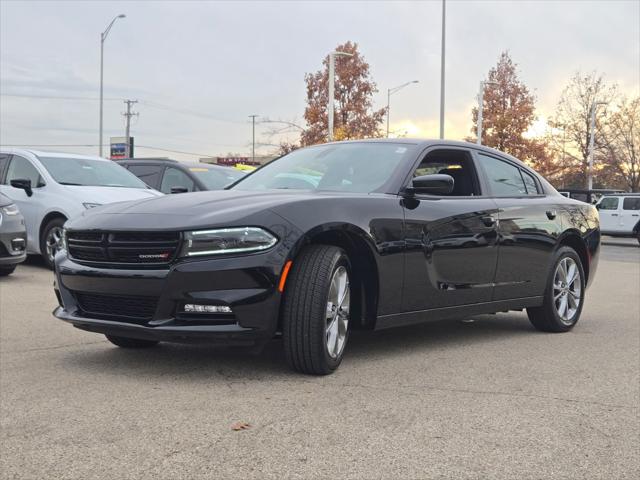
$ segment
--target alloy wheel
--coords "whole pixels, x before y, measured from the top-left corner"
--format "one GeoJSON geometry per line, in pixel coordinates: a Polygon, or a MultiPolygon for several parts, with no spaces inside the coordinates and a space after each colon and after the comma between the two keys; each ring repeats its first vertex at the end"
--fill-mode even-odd
{"type": "Polygon", "coordinates": [[[564,257],[559,263],[554,274],[553,295],[554,304],[556,311],[562,322],[566,325],[571,325],[579,308],[581,300],[581,290],[582,288],[579,268],[575,261],[569,257],[564,257]]]}
{"type": "Polygon", "coordinates": [[[55,255],[60,249],[62,245],[62,239],[63,231],[62,227],[56,226],[52,227],[47,234],[45,241],[46,249],[46,254],[51,264],[53,264],[55,255]]]}
{"type": "Polygon", "coordinates": [[[332,359],[338,358],[343,351],[346,341],[349,319],[350,295],[349,279],[347,269],[343,266],[339,266],[335,271],[331,280],[326,310],[326,342],[327,350],[332,359]]]}

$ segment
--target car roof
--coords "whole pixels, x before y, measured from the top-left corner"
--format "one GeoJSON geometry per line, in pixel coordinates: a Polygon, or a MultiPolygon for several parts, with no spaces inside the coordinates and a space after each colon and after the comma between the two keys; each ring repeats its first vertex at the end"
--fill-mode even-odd
{"type": "Polygon", "coordinates": [[[85,159],[107,161],[111,160],[102,157],[91,155],[78,154],[59,152],[37,150],[33,149],[15,148],[0,148],[0,153],[4,153],[18,155],[28,156],[29,154],[34,155],[38,157],[47,157],[70,158],[85,159]]]}
{"type": "MultiPolygon", "coordinates": [[[[474,143],[465,141],[461,141],[440,139],[427,139],[405,138],[370,138],[372,139],[350,140],[332,143],[336,144],[343,143],[382,143],[403,144],[414,145],[422,149],[432,146],[446,147],[449,146],[453,147],[470,148],[477,150],[483,151],[490,154],[506,157],[529,169],[531,169],[524,162],[502,151],[474,143]]],[[[318,144],[321,145],[328,145],[326,144],[318,144]]]]}
{"type": "Polygon", "coordinates": [[[614,193],[604,194],[603,197],[619,197],[630,196],[634,197],[636,196],[640,196],[640,193],[628,192],[622,192],[620,193],[614,193]]]}

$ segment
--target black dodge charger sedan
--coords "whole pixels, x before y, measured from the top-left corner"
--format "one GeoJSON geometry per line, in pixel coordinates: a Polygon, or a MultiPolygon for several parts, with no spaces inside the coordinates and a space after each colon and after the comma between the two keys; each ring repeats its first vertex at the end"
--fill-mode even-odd
{"type": "Polygon", "coordinates": [[[539,331],[567,332],[579,321],[587,287],[596,273],[600,240],[598,212],[593,206],[561,196],[546,180],[517,159],[498,151],[458,141],[374,140],[325,144],[297,150],[260,168],[222,191],[199,192],[96,207],[66,224],[63,247],[56,257],[56,292],[60,305],[53,314],[81,329],[105,334],[113,344],[127,348],[149,347],[161,342],[204,342],[257,348],[281,333],[288,362],[296,370],[312,374],[327,374],[339,367],[351,329],[381,329],[427,321],[526,308],[529,319],[539,331]]]}

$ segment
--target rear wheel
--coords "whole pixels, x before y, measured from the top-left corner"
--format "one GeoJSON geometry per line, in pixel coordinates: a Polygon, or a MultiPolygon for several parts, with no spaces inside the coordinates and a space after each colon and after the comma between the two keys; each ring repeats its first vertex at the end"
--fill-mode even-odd
{"type": "Polygon", "coordinates": [[[158,344],[160,342],[156,341],[139,339],[124,337],[109,335],[105,335],[108,340],[113,344],[119,347],[124,348],[128,348],[132,349],[137,348],[147,348],[152,347],[158,344]]]}
{"type": "Polygon", "coordinates": [[[10,266],[0,266],[0,276],[7,276],[14,272],[17,266],[18,265],[12,265],[10,266]]]}
{"type": "Polygon", "coordinates": [[[287,283],[283,305],[283,338],[287,362],[294,369],[303,373],[319,375],[326,375],[335,370],[341,363],[348,338],[351,295],[350,282],[350,263],[344,251],[338,247],[322,245],[310,245],[301,252],[296,259],[287,283]]]}
{"type": "Polygon", "coordinates": [[[570,247],[561,247],[557,252],[545,292],[543,305],[539,307],[527,308],[527,314],[532,324],[539,330],[549,332],[565,332],[573,328],[579,319],[583,307],[585,290],[585,279],[583,267],[580,259],[576,252],[570,247]]]}
{"type": "Polygon", "coordinates": [[[45,263],[50,269],[54,269],[54,261],[55,255],[62,247],[63,226],[66,221],[65,217],[56,217],[49,221],[42,231],[42,235],[40,241],[40,251],[45,263]]]}

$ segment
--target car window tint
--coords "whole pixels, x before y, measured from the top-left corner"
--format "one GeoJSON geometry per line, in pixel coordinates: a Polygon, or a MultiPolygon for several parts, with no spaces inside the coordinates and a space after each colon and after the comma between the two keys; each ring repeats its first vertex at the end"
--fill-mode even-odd
{"type": "Polygon", "coordinates": [[[640,210],[640,197],[628,197],[623,199],[623,209],[626,210],[640,210]]]}
{"type": "Polygon", "coordinates": [[[599,205],[600,210],[616,210],[618,209],[619,199],[616,197],[607,197],[602,199],[599,205]]]}
{"type": "Polygon", "coordinates": [[[168,167],[165,171],[162,182],[160,190],[164,193],[171,193],[171,189],[174,187],[182,187],[186,188],[188,192],[194,191],[194,182],[182,171],[178,169],[172,167],[168,167]]]}
{"type": "Polygon", "coordinates": [[[436,174],[445,174],[451,176],[454,181],[454,186],[452,191],[448,196],[471,196],[478,195],[479,191],[476,186],[476,175],[472,160],[469,153],[463,150],[443,150],[430,151],[421,162],[414,172],[413,177],[436,174]]]}
{"type": "Polygon", "coordinates": [[[0,181],[3,177],[3,173],[7,164],[9,159],[9,155],[6,155],[0,154],[0,181]]]}
{"type": "Polygon", "coordinates": [[[528,195],[536,195],[541,192],[539,192],[537,184],[533,176],[527,172],[523,170],[521,170],[522,177],[524,181],[528,195]]]}
{"type": "Polygon", "coordinates": [[[38,171],[30,161],[22,157],[13,155],[10,161],[4,183],[8,185],[10,184],[11,180],[18,179],[29,179],[31,182],[32,188],[36,188],[44,185],[44,181],[38,171]]]}
{"type": "Polygon", "coordinates": [[[159,185],[160,181],[161,172],[163,167],[159,165],[129,165],[128,168],[129,170],[148,185],[153,188],[157,189],[159,185]]]}
{"type": "Polygon", "coordinates": [[[494,195],[501,196],[519,196],[526,195],[527,191],[519,168],[501,160],[483,154],[479,154],[481,162],[487,174],[491,189],[494,195]]]}

